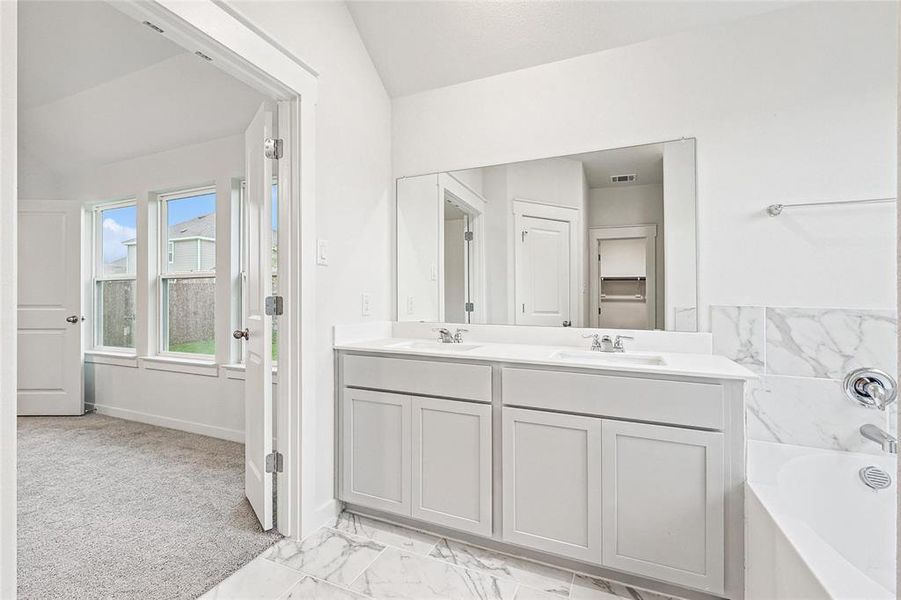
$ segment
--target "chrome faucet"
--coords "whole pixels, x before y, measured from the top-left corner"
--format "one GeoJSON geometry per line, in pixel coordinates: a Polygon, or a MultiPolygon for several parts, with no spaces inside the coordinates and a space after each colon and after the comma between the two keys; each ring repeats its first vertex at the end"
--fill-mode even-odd
{"type": "Polygon", "coordinates": [[[623,340],[630,340],[635,339],[629,336],[622,336],[618,335],[613,340],[609,335],[589,334],[582,337],[586,339],[591,338],[592,340],[590,350],[593,351],[614,353],[625,351],[623,340]]]}
{"type": "Polygon", "coordinates": [[[432,331],[438,333],[438,342],[443,343],[453,343],[455,342],[453,334],[446,328],[433,328],[432,331]]]}
{"type": "Polygon", "coordinates": [[[446,328],[433,328],[432,331],[438,333],[438,343],[463,343],[463,334],[469,330],[457,328],[453,334],[446,328]]]}
{"type": "Polygon", "coordinates": [[[863,437],[881,445],[883,451],[890,454],[897,454],[897,439],[877,426],[872,424],[865,424],[860,427],[860,432],[863,437]]]}

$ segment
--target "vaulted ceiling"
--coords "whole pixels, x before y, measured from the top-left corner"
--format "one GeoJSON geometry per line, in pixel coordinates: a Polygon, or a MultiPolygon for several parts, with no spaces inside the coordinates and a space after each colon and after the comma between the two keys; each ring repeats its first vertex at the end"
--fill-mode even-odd
{"type": "Polygon", "coordinates": [[[348,5],[361,36],[390,95],[401,96],[622,46],[699,27],[783,8],[792,3],[775,1],[643,1],[526,1],[446,0],[407,2],[388,0],[351,0],[348,5]]]}
{"type": "Polygon", "coordinates": [[[49,176],[65,176],[106,164],[236,134],[243,132],[263,98],[259,93],[102,1],[31,1],[19,3],[19,150],[24,172],[44,171],[49,176]]]}

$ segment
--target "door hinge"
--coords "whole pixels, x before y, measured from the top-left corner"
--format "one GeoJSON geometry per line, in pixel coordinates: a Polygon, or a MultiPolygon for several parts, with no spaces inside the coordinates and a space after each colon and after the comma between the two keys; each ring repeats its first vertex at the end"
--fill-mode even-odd
{"type": "Polygon", "coordinates": [[[273,452],[266,455],[265,464],[265,472],[270,473],[283,472],[284,461],[282,453],[277,452],[273,452]]]}
{"type": "Polygon", "coordinates": [[[465,312],[474,312],[474,303],[470,302],[466,302],[468,303],[465,303],[465,312]]]}
{"type": "Polygon", "coordinates": [[[283,140],[278,138],[266,138],[264,144],[264,153],[266,158],[278,160],[283,157],[283,140]]]}
{"type": "Polygon", "coordinates": [[[268,316],[279,316],[283,314],[283,297],[278,295],[274,296],[267,296],[265,299],[265,314],[268,316]]]}
{"type": "Polygon", "coordinates": [[[465,232],[464,233],[464,241],[473,241],[474,237],[474,233],[471,231],[467,231],[465,232]]]}

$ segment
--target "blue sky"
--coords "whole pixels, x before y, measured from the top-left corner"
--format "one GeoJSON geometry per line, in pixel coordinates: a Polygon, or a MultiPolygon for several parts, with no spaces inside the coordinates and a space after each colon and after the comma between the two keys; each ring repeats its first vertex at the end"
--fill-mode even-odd
{"type": "Polygon", "coordinates": [[[169,226],[186,221],[202,215],[211,214],[215,212],[216,197],[215,193],[204,194],[167,202],[168,222],[169,226]]]}
{"type": "MultiPolygon", "coordinates": [[[[103,259],[106,264],[126,256],[127,251],[122,242],[135,237],[136,233],[136,206],[130,206],[119,208],[102,210],[103,244],[103,259]]],[[[206,214],[211,214],[215,212],[216,197],[215,192],[171,201],[167,205],[168,224],[173,225],[206,214]]],[[[273,185],[271,193],[272,203],[272,228],[277,230],[277,212],[278,200],[277,185],[273,185]]]]}
{"type": "Polygon", "coordinates": [[[102,210],[102,229],[103,257],[105,264],[126,256],[127,248],[121,243],[126,240],[135,238],[136,232],[136,206],[130,206],[112,209],[102,210]]]}

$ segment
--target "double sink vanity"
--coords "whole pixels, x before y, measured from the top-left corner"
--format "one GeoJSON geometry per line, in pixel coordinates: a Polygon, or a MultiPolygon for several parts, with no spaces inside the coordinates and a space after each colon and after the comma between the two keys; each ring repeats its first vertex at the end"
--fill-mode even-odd
{"type": "Polygon", "coordinates": [[[531,341],[527,328],[519,328],[516,342],[491,334],[497,327],[478,328],[459,343],[436,341],[424,324],[395,324],[393,333],[380,339],[336,340],[339,457],[338,496],[349,509],[587,572],[618,573],[727,598],[743,597],[744,382],[753,375],[739,365],[711,353],[707,334],[636,332],[635,350],[615,352],[593,350],[581,336],[595,331],[571,329],[531,341]],[[668,335],[692,339],[687,351],[671,351],[673,343],[654,346],[668,335]]]}

